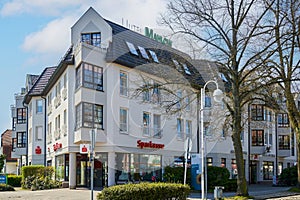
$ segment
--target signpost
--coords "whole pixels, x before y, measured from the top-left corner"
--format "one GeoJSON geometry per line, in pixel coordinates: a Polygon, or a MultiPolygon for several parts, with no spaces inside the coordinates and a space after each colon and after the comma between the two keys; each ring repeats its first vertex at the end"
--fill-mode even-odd
{"type": "Polygon", "coordinates": [[[92,129],[90,132],[91,143],[90,154],[90,166],[91,164],[90,170],[91,168],[90,172],[90,176],[91,192],[91,200],[93,200],[94,180],[94,155],[95,141],[95,137],[96,133],[95,129],[92,129]]]}

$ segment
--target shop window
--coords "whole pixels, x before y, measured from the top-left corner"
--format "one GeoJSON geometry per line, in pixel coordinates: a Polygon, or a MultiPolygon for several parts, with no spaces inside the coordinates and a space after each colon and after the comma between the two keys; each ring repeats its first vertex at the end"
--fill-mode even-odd
{"type": "Polygon", "coordinates": [[[100,91],[103,91],[103,68],[89,64],[85,63],[82,63],[76,70],[76,88],[78,88],[81,86],[88,88],[93,89],[100,91]]]}
{"type": "Polygon", "coordinates": [[[252,146],[264,146],[264,130],[252,130],[252,146]]]}
{"type": "Polygon", "coordinates": [[[122,71],[120,73],[120,95],[124,96],[128,96],[128,77],[127,73],[126,73],[122,71]]]}
{"type": "Polygon", "coordinates": [[[274,167],[274,163],[269,161],[264,161],[263,164],[263,179],[266,180],[272,180],[273,178],[274,173],[273,171],[274,167]]]}
{"type": "Polygon", "coordinates": [[[17,124],[25,124],[26,122],[26,117],[27,119],[26,113],[26,109],[24,108],[18,108],[17,111],[17,124]]]}
{"type": "Polygon", "coordinates": [[[64,181],[65,177],[64,167],[65,165],[64,155],[58,155],[60,156],[56,156],[55,161],[55,176],[56,180],[60,181],[64,181]]]}
{"type": "Polygon", "coordinates": [[[279,150],[289,150],[290,148],[290,136],[288,135],[279,135],[278,138],[279,150]]]}
{"type": "Polygon", "coordinates": [[[278,127],[289,127],[289,123],[288,114],[286,113],[279,113],[278,116],[278,127]]]}
{"type": "Polygon", "coordinates": [[[99,47],[101,47],[101,33],[99,32],[95,32],[97,33],[82,33],[81,36],[81,41],[88,44],[99,47]]]}
{"type": "Polygon", "coordinates": [[[252,104],[251,107],[251,119],[255,121],[263,121],[264,119],[264,106],[260,104],[252,104]]]}

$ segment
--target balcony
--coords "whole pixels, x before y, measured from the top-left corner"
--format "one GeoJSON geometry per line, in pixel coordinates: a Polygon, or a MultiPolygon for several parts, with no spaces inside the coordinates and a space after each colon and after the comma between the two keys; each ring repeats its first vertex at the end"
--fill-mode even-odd
{"type": "MultiPolygon", "coordinates": [[[[79,129],[75,131],[74,136],[74,143],[86,143],[87,141],[91,141],[90,134],[91,128],[79,128],[79,129]]],[[[106,143],[107,141],[107,136],[104,131],[105,130],[97,129],[96,134],[96,144],[97,142],[102,143],[106,143]]]]}
{"type": "Polygon", "coordinates": [[[291,150],[289,149],[279,149],[278,152],[278,156],[281,157],[287,157],[291,156],[291,150]]]}
{"type": "Polygon", "coordinates": [[[75,61],[76,63],[80,63],[82,61],[88,61],[86,60],[96,61],[96,62],[103,59],[104,61],[108,46],[109,45],[101,44],[101,47],[91,45],[84,42],[79,41],[75,46],[74,49],[75,61]]]}

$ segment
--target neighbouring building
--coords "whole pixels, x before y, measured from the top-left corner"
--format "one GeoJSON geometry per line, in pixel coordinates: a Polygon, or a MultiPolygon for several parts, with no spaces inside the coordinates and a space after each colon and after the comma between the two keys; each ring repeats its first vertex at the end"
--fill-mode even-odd
{"type": "Polygon", "coordinates": [[[0,154],[4,154],[6,156],[5,165],[3,172],[9,174],[17,174],[17,159],[11,157],[12,149],[12,130],[8,129],[2,133],[1,136],[1,145],[0,154]]]}

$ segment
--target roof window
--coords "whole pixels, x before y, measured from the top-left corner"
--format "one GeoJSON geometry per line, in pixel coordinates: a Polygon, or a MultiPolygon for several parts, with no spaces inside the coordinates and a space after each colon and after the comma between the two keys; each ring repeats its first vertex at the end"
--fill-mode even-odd
{"type": "Polygon", "coordinates": [[[129,49],[131,54],[136,55],[138,56],[138,52],[137,51],[132,43],[126,41],[126,43],[129,49]]]}
{"type": "Polygon", "coordinates": [[[182,69],[178,61],[173,59],[173,62],[175,66],[178,71],[182,71],[182,69]]]}
{"type": "Polygon", "coordinates": [[[188,67],[184,62],[182,65],[186,74],[189,75],[191,75],[190,69],[188,67]]]}
{"type": "Polygon", "coordinates": [[[146,51],[143,47],[138,46],[138,48],[141,53],[143,58],[148,59],[149,59],[149,57],[146,51]]]}
{"type": "Polygon", "coordinates": [[[154,61],[155,62],[159,63],[157,56],[155,52],[151,50],[149,50],[149,52],[152,57],[154,61]]]}

